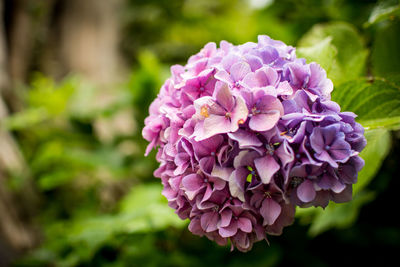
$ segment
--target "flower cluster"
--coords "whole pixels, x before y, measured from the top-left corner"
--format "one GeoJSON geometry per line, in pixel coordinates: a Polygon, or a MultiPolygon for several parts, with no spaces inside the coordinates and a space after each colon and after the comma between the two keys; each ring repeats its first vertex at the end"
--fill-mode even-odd
{"type": "Polygon", "coordinates": [[[237,47],[223,40],[219,48],[213,43],[208,43],[200,52],[189,59],[186,66],[175,65],[171,67],[172,76],[163,85],[158,96],[149,108],[150,115],[146,118],[142,136],[150,142],[146,154],[159,145],[157,156],[160,166],[155,172],[155,176],[160,177],[164,187],[163,194],[181,219],[190,219],[189,230],[195,234],[207,237],[222,245],[230,241],[232,245],[242,251],[250,250],[253,243],[266,238],[266,234],[280,235],[284,226],[292,224],[296,206],[326,206],[330,200],[337,202],[349,201],[352,196],[352,186],[357,180],[357,174],[365,164],[358,154],[367,145],[362,126],[355,122],[356,115],[350,112],[341,112],[338,104],[329,99],[334,84],[326,77],[326,72],[316,63],[306,64],[304,59],[296,57],[294,48],[265,36],[258,36],[258,43],[249,42],[237,47]]]}

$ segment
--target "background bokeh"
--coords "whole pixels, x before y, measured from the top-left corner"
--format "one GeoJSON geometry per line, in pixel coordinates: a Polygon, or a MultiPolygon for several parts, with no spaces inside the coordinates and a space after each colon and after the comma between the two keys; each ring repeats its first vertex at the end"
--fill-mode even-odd
{"type": "Polygon", "coordinates": [[[0,266],[287,266],[388,265],[392,261],[397,262],[400,245],[400,224],[397,218],[400,177],[400,10],[399,1],[351,0],[78,0],[0,0],[0,266]],[[367,130],[368,145],[361,155],[367,162],[353,191],[354,201],[344,204],[331,204],[324,210],[317,208],[298,209],[296,223],[285,229],[282,236],[268,238],[270,244],[259,241],[249,253],[231,252],[229,247],[220,247],[209,240],[192,235],[187,229],[188,221],[180,221],[161,194],[161,182],[152,175],[157,166],[154,150],[147,159],[143,155],[147,142],[140,137],[149,104],[155,98],[162,83],[169,75],[169,65],[182,64],[208,42],[226,40],[235,44],[256,41],[260,33],[298,47],[298,55],[321,64],[335,84],[333,99],[341,104],[342,108],[359,114],[359,120],[367,130]]]}

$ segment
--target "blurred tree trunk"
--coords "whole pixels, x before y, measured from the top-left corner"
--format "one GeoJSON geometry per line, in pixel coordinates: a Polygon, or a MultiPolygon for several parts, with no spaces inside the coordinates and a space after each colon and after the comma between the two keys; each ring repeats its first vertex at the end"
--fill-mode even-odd
{"type": "Polygon", "coordinates": [[[119,36],[118,10],[120,6],[121,0],[109,0],[105,1],[91,0],[58,0],[55,5],[54,9],[51,33],[52,38],[48,43],[48,49],[44,49],[52,54],[47,56],[49,64],[45,65],[45,71],[58,78],[62,77],[69,72],[78,73],[82,75],[93,82],[97,85],[113,83],[119,75],[120,61],[118,52],[119,36]],[[56,69],[54,62],[61,63],[56,69]]]}
{"type": "MultiPolygon", "coordinates": [[[[0,148],[0,266],[6,265],[3,260],[10,256],[33,246],[37,241],[38,237],[32,229],[31,220],[33,215],[35,199],[34,186],[29,181],[29,171],[17,143],[11,133],[1,128],[1,123],[8,114],[23,109],[23,102],[20,98],[17,89],[19,84],[23,84],[27,82],[32,71],[40,71],[57,79],[62,79],[67,73],[78,73],[98,86],[102,92],[98,94],[100,98],[92,100],[99,105],[107,105],[114,97],[112,85],[121,77],[121,63],[119,53],[119,10],[124,0],[0,0],[0,148]],[[27,187],[22,189],[22,195],[12,192],[8,188],[7,183],[12,173],[27,177],[27,187]],[[32,15],[37,8],[41,10],[40,14],[32,15]]],[[[98,136],[108,136],[103,131],[115,131],[112,122],[95,122],[98,136]]],[[[132,118],[128,116],[123,125],[130,125],[132,118]]]]}
{"type": "Polygon", "coordinates": [[[9,59],[6,46],[7,42],[4,26],[4,2],[0,0],[0,149],[0,229],[0,242],[1,246],[0,253],[0,265],[6,265],[12,257],[21,251],[33,246],[36,238],[34,233],[29,225],[29,221],[23,219],[25,213],[24,209],[31,206],[33,199],[35,199],[31,184],[21,189],[20,195],[9,190],[7,184],[8,176],[12,173],[18,175],[26,176],[27,167],[18,147],[13,137],[9,132],[2,128],[1,124],[8,114],[8,108],[3,99],[4,94],[8,96],[7,100],[11,100],[12,104],[16,104],[16,96],[10,94],[11,86],[9,59]]]}

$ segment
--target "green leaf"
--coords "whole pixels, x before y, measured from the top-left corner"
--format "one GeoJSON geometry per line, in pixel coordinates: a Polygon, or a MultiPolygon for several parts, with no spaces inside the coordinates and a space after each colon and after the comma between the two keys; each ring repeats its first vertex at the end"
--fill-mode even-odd
{"type": "Polygon", "coordinates": [[[325,24],[318,24],[313,27],[302,37],[297,46],[299,50],[299,55],[304,57],[310,61],[315,61],[323,66],[327,71],[328,78],[332,79],[335,85],[354,79],[363,75],[365,71],[366,61],[368,55],[368,51],[365,46],[363,39],[357,31],[355,27],[350,24],[343,22],[332,22],[325,24]]]}
{"type": "Polygon", "coordinates": [[[169,226],[182,227],[187,223],[180,219],[167,204],[167,201],[161,193],[162,188],[160,184],[149,184],[143,185],[135,186],[130,193],[127,194],[121,203],[121,214],[129,214],[136,215],[126,222],[124,226],[125,231],[130,233],[135,232],[145,232],[163,229],[169,226]]]}
{"type": "Polygon", "coordinates": [[[381,166],[383,161],[388,154],[391,146],[391,140],[389,131],[384,129],[376,129],[374,130],[369,130],[365,132],[365,136],[367,140],[367,145],[364,150],[360,153],[360,157],[364,158],[365,165],[358,175],[358,179],[357,183],[353,187],[353,193],[356,194],[365,188],[375,176],[379,170],[381,166]]]}
{"type": "Polygon", "coordinates": [[[368,79],[361,79],[347,82],[337,87],[332,93],[332,99],[340,104],[342,111],[352,111],[358,115],[358,121],[367,129],[374,129],[378,128],[393,129],[400,127],[400,87],[386,79],[380,78],[376,78],[372,80],[368,79]]]}
{"type": "Polygon", "coordinates": [[[376,27],[375,35],[373,39],[371,58],[372,71],[375,76],[379,76],[387,78],[394,74],[400,73],[400,33],[400,21],[395,21],[390,23],[384,23],[376,27]]]}
{"type": "Polygon", "coordinates": [[[387,1],[382,1],[376,5],[374,9],[372,11],[368,20],[364,25],[364,27],[367,27],[382,21],[385,20],[391,19],[393,20],[395,16],[399,16],[400,14],[400,5],[398,0],[391,0],[387,1]]]}
{"type": "Polygon", "coordinates": [[[323,41],[318,42],[313,45],[305,47],[299,47],[297,50],[297,56],[306,58],[309,61],[313,61],[318,62],[321,66],[323,68],[329,73],[331,71],[332,67],[335,62],[337,54],[337,49],[332,43],[332,38],[333,37],[329,36],[322,40],[323,41]]]}

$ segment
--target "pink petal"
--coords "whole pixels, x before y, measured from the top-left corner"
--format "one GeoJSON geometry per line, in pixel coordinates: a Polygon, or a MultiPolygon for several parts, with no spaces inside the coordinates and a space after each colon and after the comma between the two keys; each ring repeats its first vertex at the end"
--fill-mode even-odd
{"type": "Polygon", "coordinates": [[[245,217],[240,217],[237,221],[238,228],[244,232],[248,233],[252,232],[252,225],[251,220],[245,217]]]}
{"type": "Polygon", "coordinates": [[[247,147],[255,147],[260,146],[263,144],[262,143],[253,132],[250,132],[243,130],[240,129],[233,133],[228,133],[228,136],[232,139],[238,142],[240,148],[247,147]]]}
{"type": "Polygon", "coordinates": [[[273,111],[269,113],[263,113],[255,115],[251,117],[249,122],[249,126],[252,130],[262,132],[262,131],[266,131],[271,129],[276,125],[279,120],[281,114],[277,111],[273,111]]]}
{"type": "Polygon", "coordinates": [[[230,111],[233,109],[234,103],[234,99],[227,84],[226,83],[218,82],[216,83],[214,94],[215,98],[217,101],[219,105],[220,105],[227,110],[225,111],[230,111]]]}
{"type": "Polygon", "coordinates": [[[249,64],[245,62],[238,62],[234,64],[233,64],[230,70],[231,76],[232,77],[234,81],[241,81],[246,75],[247,74],[251,72],[251,69],[249,64]]]}
{"type": "Polygon", "coordinates": [[[201,216],[201,221],[200,219],[202,229],[206,232],[211,232],[217,230],[217,225],[219,218],[219,214],[216,212],[209,212],[207,213],[206,213],[201,216]]]}
{"type": "Polygon", "coordinates": [[[265,67],[265,68],[257,70],[255,73],[255,77],[258,83],[258,87],[264,87],[270,85],[275,85],[278,80],[278,74],[273,68],[269,67],[265,67]]]}
{"type": "MultiPolygon", "coordinates": [[[[230,132],[231,130],[231,123],[223,116],[214,115],[210,115],[209,117],[205,119],[203,124],[202,135],[196,136],[195,139],[196,141],[200,141],[208,138],[218,134],[230,132]]],[[[195,129],[195,133],[199,133],[197,131],[197,126],[195,129]]]]}
{"type": "Polygon", "coordinates": [[[221,218],[220,222],[219,227],[225,227],[229,226],[230,222],[231,224],[232,215],[232,211],[230,209],[226,209],[220,213],[221,217],[221,218]]]}
{"type": "Polygon", "coordinates": [[[221,70],[217,72],[214,76],[216,79],[220,81],[225,83],[230,84],[234,83],[233,79],[231,77],[228,72],[224,70],[221,70]]]}
{"type": "Polygon", "coordinates": [[[231,176],[229,179],[229,187],[230,193],[233,197],[237,197],[239,199],[244,202],[245,201],[244,196],[244,184],[245,184],[248,172],[245,168],[240,168],[231,173],[233,174],[231,176]]]}
{"type": "Polygon", "coordinates": [[[232,111],[231,118],[231,132],[235,132],[239,127],[240,124],[244,124],[246,120],[248,115],[248,111],[247,106],[244,100],[241,96],[237,96],[236,99],[236,105],[232,111]]]}

